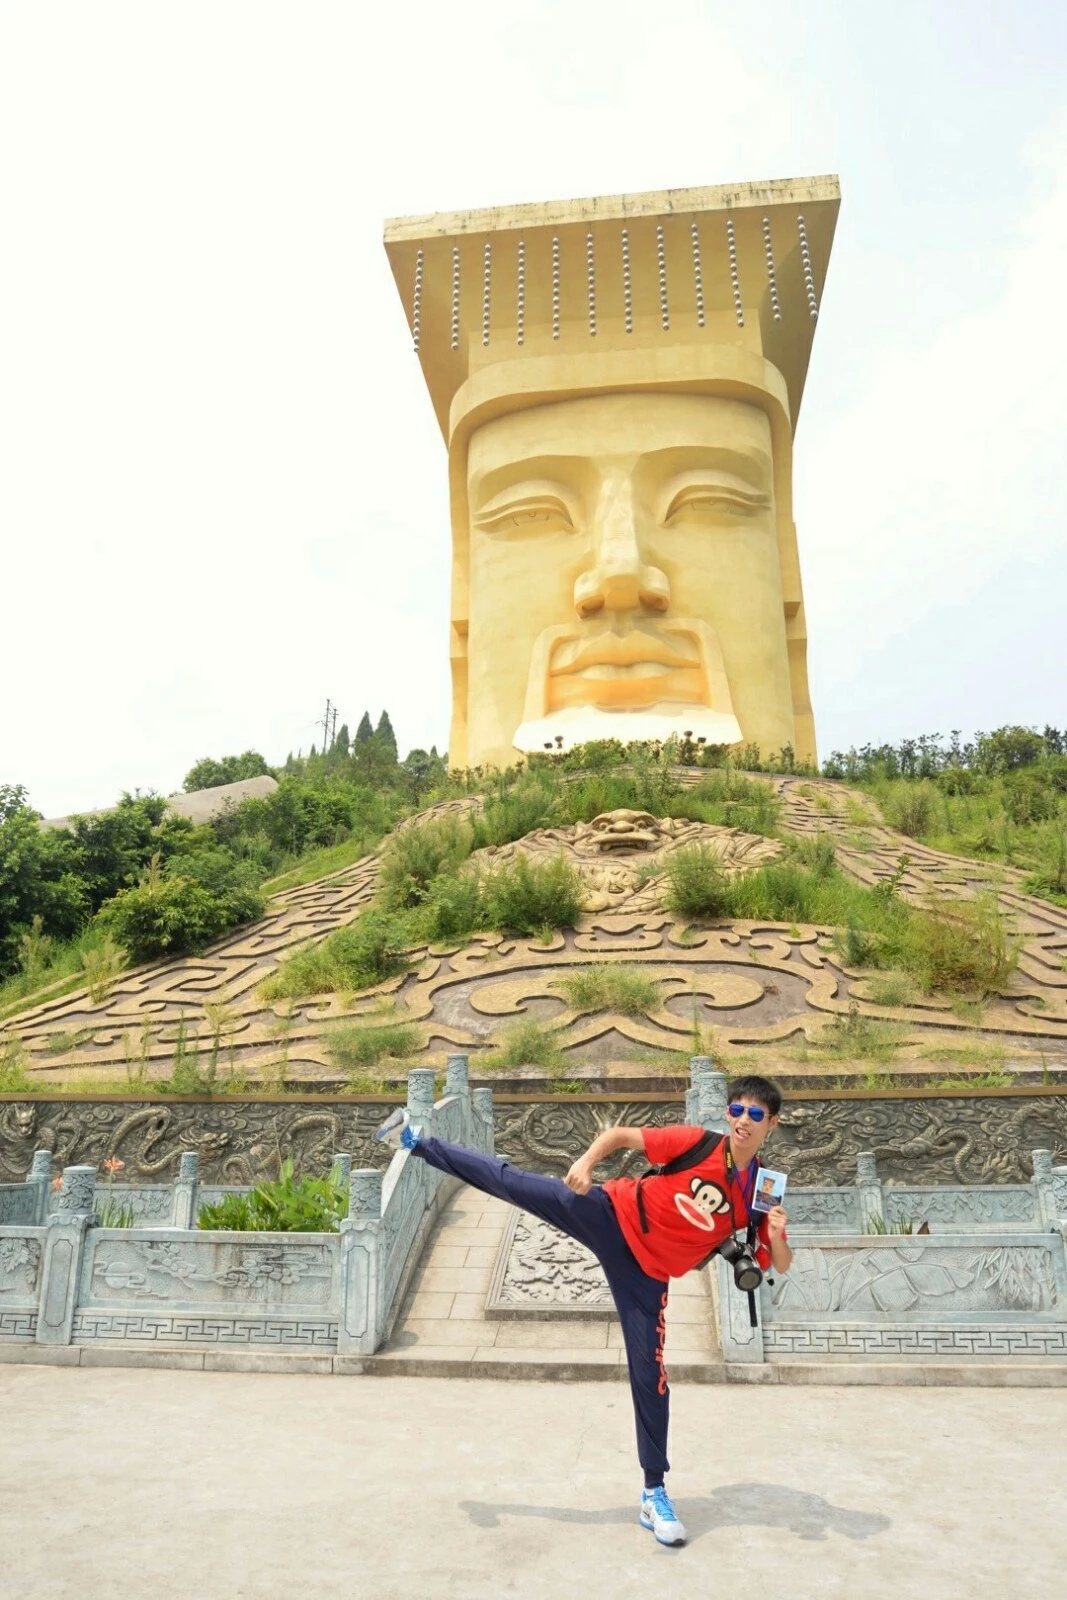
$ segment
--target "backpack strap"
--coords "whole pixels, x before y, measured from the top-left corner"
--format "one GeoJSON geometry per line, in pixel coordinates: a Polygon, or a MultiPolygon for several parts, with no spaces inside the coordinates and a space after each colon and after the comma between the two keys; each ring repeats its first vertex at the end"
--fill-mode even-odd
{"type": "Polygon", "coordinates": [[[638,1179],[635,1195],[640,1225],[642,1233],[648,1233],[649,1229],[642,1191],[643,1182],[650,1176],[673,1175],[699,1165],[723,1142],[724,1134],[704,1131],[690,1148],[663,1165],[651,1168],[638,1179]]]}

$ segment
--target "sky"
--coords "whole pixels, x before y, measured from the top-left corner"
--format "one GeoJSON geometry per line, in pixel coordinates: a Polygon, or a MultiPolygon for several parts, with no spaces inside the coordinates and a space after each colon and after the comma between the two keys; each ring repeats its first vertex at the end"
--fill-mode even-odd
{"type": "Polygon", "coordinates": [[[460,0],[392,6],[223,0],[10,4],[0,6],[0,434],[0,783],[22,783],[45,816],[111,804],[124,789],[171,793],[197,758],[257,748],[273,763],[314,742],[328,696],[350,727],[387,706],[401,747],[447,747],[449,534],[445,455],[380,239],[385,217],[521,201],[837,172],[844,196],[796,439],[795,507],[809,627],[811,683],[820,751],[928,732],[1067,722],[1067,511],[1062,420],[1067,413],[1067,348],[1062,289],[1067,231],[1067,8],[1050,0],[805,0],[703,0],[460,0]]]}

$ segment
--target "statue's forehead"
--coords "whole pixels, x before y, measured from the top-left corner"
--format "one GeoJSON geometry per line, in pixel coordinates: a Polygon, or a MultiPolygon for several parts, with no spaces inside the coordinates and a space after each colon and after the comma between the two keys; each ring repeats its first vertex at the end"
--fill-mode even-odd
{"type": "Polygon", "coordinates": [[[484,423],[471,434],[468,451],[468,474],[484,472],[511,460],[543,453],[592,457],[608,452],[641,454],[691,445],[695,447],[722,444],[750,450],[770,459],[772,428],[763,409],[749,402],[719,395],[615,393],[560,401],[518,410],[484,423]]]}

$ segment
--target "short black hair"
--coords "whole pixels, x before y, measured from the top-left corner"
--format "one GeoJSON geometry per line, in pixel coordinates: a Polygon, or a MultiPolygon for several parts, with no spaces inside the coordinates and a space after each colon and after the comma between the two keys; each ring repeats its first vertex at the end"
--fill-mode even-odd
{"type": "Polygon", "coordinates": [[[782,1101],[781,1091],[773,1081],[758,1075],[748,1075],[733,1080],[727,1087],[727,1102],[729,1103],[746,1097],[764,1106],[771,1116],[777,1116],[780,1112],[782,1101]]]}

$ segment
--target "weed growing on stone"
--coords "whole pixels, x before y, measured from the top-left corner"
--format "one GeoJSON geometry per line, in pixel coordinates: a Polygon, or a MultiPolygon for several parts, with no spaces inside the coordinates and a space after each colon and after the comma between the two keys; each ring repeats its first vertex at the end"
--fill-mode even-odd
{"type": "Polygon", "coordinates": [[[889,972],[883,975],[873,976],[866,980],[866,993],[870,1003],[879,1006],[899,1008],[913,1005],[917,997],[914,981],[906,974],[899,972],[889,972]]]}
{"type": "Polygon", "coordinates": [[[325,1045],[331,1060],[342,1070],[349,1073],[358,1073],[377,1066],[387,1059],[402,1061],[417,1054],[422,1042],[419,1027],[400,1020],[366,1022],[361,1020],[333,1025],[325,1035],[325,1045]]]}
{"type": "Polygon", "coordinates": [[[478,1066],[494,1071],[523,1066],[538,1066],[550,1074],[559,1073],[564,1065],[564,1057],[560,1042],[559,1030],[539,1023],[532,1019],[524,1019],[504,1029],[498,1044],[492,1051],[478,1056],[478,1066]]]}
{"type": "Polygon", "coordinates": [[[572,1010],[580,1014],[607,1011],[617,1012],[623,1015],[640,1015],[656,1009],[659,1003],[659,989],[656,980],[647,970],[614,963],[596,963],[586,967],[578,968],[552,983],[552,987],[558,989],[572,1010]]]}
{"type": "Polygon", "coordinates": [[[25,1051],[20,1039],[14,1035],[0,1036],[0,1093],[21,1093],[30,1091],[33,1086],[25,1068],[25,1051]]]}

